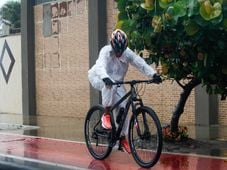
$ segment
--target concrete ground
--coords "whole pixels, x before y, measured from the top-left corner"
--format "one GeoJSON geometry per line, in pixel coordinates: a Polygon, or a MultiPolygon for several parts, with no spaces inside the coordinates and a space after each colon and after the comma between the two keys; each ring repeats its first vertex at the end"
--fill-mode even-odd
{"type": "MultiPolygon", "coordinates": [[[[111,154],[108,158],[103,161],[96,160],[92,158],[88,152],[86,147],[84,143],[73,141],[60,140],[40,137],[35,137],[31,136],[14,134],[10,133],[0,133],[0,161],[1,167],[8,166],[13,169],[16,167],[19,169],[29,169],[33,170],[46,169],[54,169],[58,170],[73,169],[83,169],[106,170],[114,169],[115,170],[123,170],[127,169],[134,170],[143,169],[136,164],[131,155],[117,150],[113,150],[111,154]]],[[[214,169],[223,170],[227,169],[227,157],[219,156],[215,156],[192,154],[172,153],[164,151],[161,156],[159,161],[151,170],[162,170],[166,169],[177,170],[202,170],[200,169],[212,170],[214,169]]]]}
{"type": "MultiPolygon", "coordinates": [[[[144,169],[137,165],[131,155],[117,150],[113,150],[110,156],[103,161],[99,161],[92,158],[87,150],[84,142],[70,139],[59,139],[46,136],[44,137],[39,135],[40,127],[31,126],[0,124],[0,169],[29,169],[34,170],[41,169],[39,170],[52,169],[58,170],[71,169],[84,169],[105,170],[109,169],[120,170],[131,169],[129,170],[140,169],[144,169]]],[[[159,161],[152,169],[165,170],[171,169],[172,170],[198,170],[202,169],[211,170],[215,169],[220,170],[227,170],[227,140],[196,140],[190,139],[183,142],[164,142],[163,148],[163,152],[159,161]]]]}

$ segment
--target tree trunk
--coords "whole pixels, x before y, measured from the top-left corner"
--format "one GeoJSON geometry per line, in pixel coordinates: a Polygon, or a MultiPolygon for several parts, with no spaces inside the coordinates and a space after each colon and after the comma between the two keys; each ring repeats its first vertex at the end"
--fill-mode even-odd
{"type": "Polygon", "coordinates": [[[184,86],[183,87],[183,91],[180,96],[180,98],[174,112],[173,113],[171,121],[171,132],[172,132],[177,134],[178,130],[178,125],[181,114],[184,112],[184,108],[187,100],[193,88],[200,84],[201,82],[200,80],[196,79],[192,79],[189,83],[184,86]]]}

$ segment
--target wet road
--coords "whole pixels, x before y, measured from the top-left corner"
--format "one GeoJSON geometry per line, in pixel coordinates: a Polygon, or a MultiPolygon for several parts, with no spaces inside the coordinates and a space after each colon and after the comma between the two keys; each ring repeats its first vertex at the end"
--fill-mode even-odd
{"type": "Polygon", "coordinates": [[[0,154],[0,169],[3,170],[76,170],[80,169],[80,168],[73,166],[68,166],[54,163],[43,161],[36,159],[31,159],[17,156],[0,154]]]}
{"type": "MultiPolygon", "coordinates": [[[[84,143],[80,142],[53,139],[40,137],[36,137],[21,135],[4,133],[0,133],[0,162],[13,166],[18,165],[20,169],[32,167],[34,169],[83,169],[106,170],[114,169],[115,170],[126,170],[124,169],[133,170],[143,170],[134,161],[131,155],[129,155],[126,153],[115,150],[113,150],[111,154],[108,158],[103,161],[94,160],[88,152],[86,147],[84,143]]],[[[184,155],[163,153],[160,160],[151,170],[201,170],[205,169],[208,170],[227,170],[227,158],[223,157],[213,157],[193,155],[184,155]]]]}

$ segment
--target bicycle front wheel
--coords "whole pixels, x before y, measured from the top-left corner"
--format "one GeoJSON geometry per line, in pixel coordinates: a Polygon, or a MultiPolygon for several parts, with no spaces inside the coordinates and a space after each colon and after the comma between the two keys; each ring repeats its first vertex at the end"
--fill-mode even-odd
{"type": "Polygon", "coordinates": [[[88,112],[85,121],[84,131],[86,144],[88,149],[90,153],[95,159],[99,159],[100,160],[104,159],[109,155],[112,150],[112,147],[110,147],[111,133],[111,131],[105,130],[101,125],[101,118],[104,112],[104,108],[100,105],[99,105],[92,107],[88,112]]]}
{"type": "Polygon", "coordinates": [[[145,168],[148,168],[154,166],[158,161],[160,157],[162,149],[162,131],[160,122],[156,114],[151,108],[143,106],[144,107],[139,107],[133,115],[130,121],[129,136],[129,141],[132,152],[132,154],[136,162],[141,166],[145,168]]]}

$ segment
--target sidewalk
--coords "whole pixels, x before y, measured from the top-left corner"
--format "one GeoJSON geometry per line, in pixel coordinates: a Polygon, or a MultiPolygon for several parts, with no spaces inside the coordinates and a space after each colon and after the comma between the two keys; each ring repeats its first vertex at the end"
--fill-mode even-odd
{"type": "MultiPolygon", "coordinates": [[[[108,170],[112,169],[117,170],[123,170],[127,169],[134,170],[143,169],[138,166],[133,159],[132,156],[126,153],[115,150],[113,150],[111,154],[108,158],[103,161],[94,160],[89,154],[85,145],[83,142],[70,141],[53,139],[40,137],[35,137],[23,135],[14,134],[6,132],[7,133],[0,133],[0,155],[4,161],[10,164],[15,162],[15,160],[22,160],[22,166],[26,165],[26,162],[30,162],[30,164],[37,165],[33,168],[40,169],[81,169],[108,170]]],[[[169,170],[167,169],[176,170],[198,170],[202,169],[211,170],[215,169],[222,170],[227,170],[227,157],[222,157],[200,156],[196,154],[180,154],[163,152],[160,160],[151,170],[169,170]]]]}

